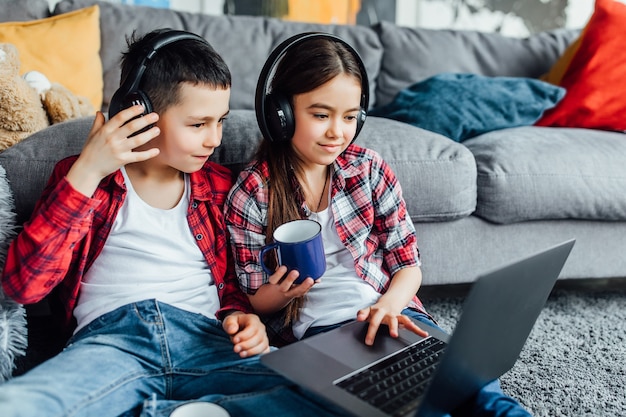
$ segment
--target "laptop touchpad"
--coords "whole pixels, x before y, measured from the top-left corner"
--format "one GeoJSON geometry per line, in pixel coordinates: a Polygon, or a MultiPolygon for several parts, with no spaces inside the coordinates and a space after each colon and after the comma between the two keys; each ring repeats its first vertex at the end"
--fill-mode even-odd
{"type": "Polygon", "coordinates": [[[337,329],[305,339],[302,342],[317,350],[354,369],[360,368],[392,353],[408,345],[407,340],[399,339],[394,339],[389,336],[387,326],[381,326],[376,337],[375,342],[373,346],[367,346],[364,341],[369,323],[365,322],[352,322],[337,329]]]}

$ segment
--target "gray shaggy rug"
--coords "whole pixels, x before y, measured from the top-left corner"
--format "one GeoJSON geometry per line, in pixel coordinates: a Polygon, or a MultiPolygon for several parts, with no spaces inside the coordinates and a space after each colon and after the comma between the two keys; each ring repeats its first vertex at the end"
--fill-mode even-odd
{"type": "MultiPolygon", "coordinates": [[[[10,378],[16,366],[15,359],[25,354],[27,342],[27,333],[25,311],[23,306],[16,303],[4,295],[0,286],[0,383],[10,378]]],[[[16,217],[13,196],[6,175],[5,169],[0,165],[0,271],[4,266],[8,247],[10,242],[16,236],[16,217]]]]}
{"type": "MultiPolygon", "coordinates": [[[[514,368],[501,378],[502,389],[518,401],[535,416],[575,416],[626,416],[626,288],[596,290],[564,288],[556,287],[548,300],[534,327],[514,368]]],[[[449,332],[453,330],[462,308],[464,295],[444,296],[420,296],[426,308],[437,320],[440,326],[449,332]]]]}

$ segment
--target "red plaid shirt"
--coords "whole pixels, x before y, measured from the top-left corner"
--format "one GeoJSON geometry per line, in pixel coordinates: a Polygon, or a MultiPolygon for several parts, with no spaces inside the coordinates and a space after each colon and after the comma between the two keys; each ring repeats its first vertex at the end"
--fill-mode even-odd
{"type": "MultiPolygon", "coordinates": [[[[339,237],[353,257],[357,274],[381,294],[387,290],[394,274],[401,269],[421,265],[415,230],[407,211],[400,184],[388,164],[374,151],[351,144],[333,165],[331,204],[339,237]]],[[[267,162],[258,162],[252,164],[241,173],[227,200],[225,207],[226,223],[231,236],[236,272],[241,286],[245,292],[253,295],[260,286],[269,280],[260,265],[258,255],[266,240],[269,176],[267,162]]],[[[288,336],[279,317],[266,319],[269,335],[283,338],[278,344],[293,340],[293,336],[288,336]]],[[[408,306],[419,311],[426,312],[416,295],[408,306]]],[[[296,191],[298,202],[304,219],[306,210],[301,191],[296,191]]]]}
{"type": "MultiPolygon", "coordinates": [[[[65,177],[77,157],[73,156],[60,161],[56,166],[30,220],[24,225],[24,229],[10,245],[2,278],[2,283],[5,293],[19,303],[28,304],[40,301],[54,290],[65,310],[63,320],[65,330],[71,331],[75,325],[72,313],[78,297],[81,279],[100,252],[108,236],[114,220],[126,196],[126,190],[122,174],[119,170],[102,180],[92,198],[88,198],[73,188],[65,177]]],[[[222,213],[224,201],[232,183],[230,170],[209,161],[200,171],[190,174],[191,194],[187,217],[190,229],[206,259],[214,278],[221,304],[218,317],[223,318],[228,310],[252,311],[248,298],[240,289],[234,274],[231,252],[228,247],[227,234],[222,213]]]]}

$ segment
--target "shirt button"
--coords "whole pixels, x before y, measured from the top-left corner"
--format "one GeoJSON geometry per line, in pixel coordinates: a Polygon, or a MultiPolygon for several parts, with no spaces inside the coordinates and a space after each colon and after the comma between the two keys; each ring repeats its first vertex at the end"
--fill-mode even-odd
{"type": "Polygon", "coordinates": [[[201,240],[203,239],[203,235],[199,233],[200,234],[198,234],[195,236],[196,240],[201,240]]]}
{"type": "Polygon", "coordinates": [[[225,283],[219,283],[218,285],[218,289],[221,290],[223,289],[225,285],[223,284],[225,283]]]}
{"type": "Polygon", "coordinates": [[[195,200],[192,204],[192,208],[196,209],[198,206],[198,204],[195,200]]]}

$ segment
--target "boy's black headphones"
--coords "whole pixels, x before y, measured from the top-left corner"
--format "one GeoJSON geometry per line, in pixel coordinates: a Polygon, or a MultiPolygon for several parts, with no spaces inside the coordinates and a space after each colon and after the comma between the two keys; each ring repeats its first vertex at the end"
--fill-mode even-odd
{"type": "Polygon", "coordinates": [[[295,121],[289,97],[275,92],[267,92],[275,67],[288,50],[314,38],[325,38],[341,42],[354,56],[359,66],[361,74],[361,96],[360,109],[357,118],[357,126],[354,139],[358,135],[365,121],[369,100],[369,86],[366,69],[362,60],[354,48],[345,41],[332,34],[320,32],[307,32],[290,37],[273,50],[261,71],[257,85],[255,99],[255,106],[257,122],[263,135],[273,142],[287,141],[291,139],[295,130],[295,121]]]}
{"type": "Polygon", "coordinates": [[[142,80],[143,75],[150,61],[155,55],[159,49],[165,46],[178,41],[187,39],[196,40],[206,43],[208,42],[202,37],[190,32],[179,30],[167,30],[154,37],[146,47],[144,56],[132,68],[127,75],[119,88],[113,95],[110,101],[108,113],[110,118],[119,112],[126,108],[139,104],[143,105],[144,109],[144,115],[153,112],[153,107],[148,95],[139,88],[142,80]]]}

